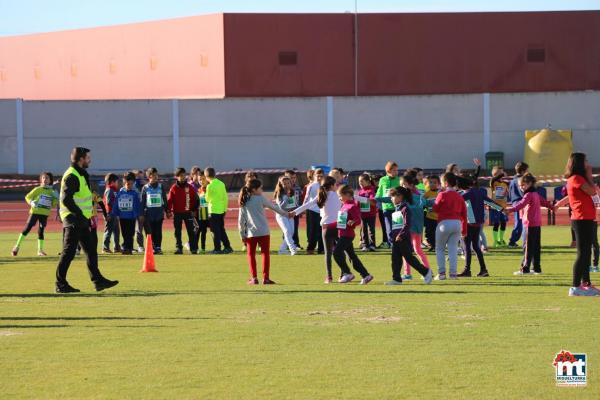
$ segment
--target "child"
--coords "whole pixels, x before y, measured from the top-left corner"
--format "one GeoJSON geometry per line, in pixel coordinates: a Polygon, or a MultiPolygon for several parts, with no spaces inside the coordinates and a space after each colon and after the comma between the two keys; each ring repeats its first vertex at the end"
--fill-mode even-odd
{"type": "MultiPolygon", "coordinates": [[[[392,188],[396,188],[400,186],[400,181],[398,175],[398,164],[392,161],[388,161],[385,166],[386,175],[380,179],[378,188],[376,194],[376,198],[385,198],[389,197],[389,193],[392,188]]],[[[390,203],[383,203],[382,207],[387,236],[387,243],[391,245],[393,241],[391,238],[391,223],[392,225],[391,216],[394,211],[395,213],[395,207],[390,203]]]]}
{"type": "Polygon", "coordinates": [[[49,172],[42,172],[39,177],[40,185],[32,190],[25,196],[25,200],[31,207],[29,216],[25,227],[19,236],[17,241],[12,250],[12,256],[17,256],[19,251],[20,245],[23,240],[34,226],[38,223],[38,256],[44,256],[48,255],[44,251],[44,231],[47,224],[47,219],[50,214],[52,208],[56,207],[58,204],[59,197],[52,187],[53,181],[53,175],[49,172]]]}
{"type": "MultiPolygon", "coordinates": [[[[308,209],[306,218],[307,222],[307,238],[308,242],[307,247],[307,254],[314,254],[315,248],[317,249],[318,254],[324,254],[324,246],[320,226],[321,217],[320,214],[320,210],[316,203],[312,203],[308,209]]],[[[319,168],[314,171],[313,178],[313,182],[308,186],[304,200],[304,204],[306,204],[312,199],[316,199],[320,187],[320,183],[324,175],[324,171],[319,168]]]]}
{"type": "Polygon", "coordinates": [[[171,187],[167,197],[167,211],[173,214],[174,234],[176,241],[176,249],[174,254],[178,255],[183,254],[183,248],[181,235],[182,223],[185,224],[190,246],[190,252],[197,255],[197,242],[195,238],[198,230],[194,216],[194,212],[198,209],[198,198],[197,193],[194,187],[186,181],[186,172],[184,168],[180,167],[175,170],[175,177],[176,181],[171,187]]]}
{"type": "MultiPolygon", "coordinates": [[[[435,234],[437,226],[437,214],[430,208],[428,208],[426,213],[424,222],[425,232],[425,237],[430,251],[435,251],[435,234]]],[[[423,195],[425,200],[435,200],[439,192],[440,182],[439,176],[435,175],[430,175],[425,179],[426,189],[427,189],[423,195]]]]}
{"type": "MultiPolygon", "coordinates": [[[[289,178],[296,198],[296,204],[300,205],[303,199],[302,196],[303,192],[302,188],[298,185],[297,180],[297,175],[296,171],[292,170],[285,170],[285,176],[289,178]]],[[[299,224],[300,216],[294,216],[294,231],[293,238],[295,245],[298,249],[304,249],[300,246],[299,235],[298,237],[299,224]]]]}
{"type": "Polygon", "coordinates": [[[376,251],[376,244],[375,227],[377,212],[377,208],[375,198],[376,190],[373,184],[371,176],[367,173],[363,173],[359,177],[360,190],[358,192],[358,196],[360,199],[360,207],[362,224],[361,231],[361,251],[376,251]]]}
{"type": "Polygon", "coordinates": [[[231,254],[233,251],[225,227],[225,217],[228,207],[229,199],[226,186],[221,180],[216,177],[216,172],[214,168],[210,167],[205,169],[204,174],[208,182],[205,191],[205,198],[208,204],[209,221],[213,235],[213,239],[214,249],[211,254],[231,254]]]}
{"type": "Polygon", "coordinates": [[[124,173],[123,180],[123,187],[117,194],[115,203],[111,211],[111,215],[118,218],[123,238],[122,254],[127,255],[132,255],[136,223],[141,215],[140,204],[140,198],[134,186],[135,185],[136,175],[132,172],[124,173]]]}
{"type": "MultiPolygon", "coordinates": [[[[288,212],[293,210],[298,206],[294,190],[290,179],[284,175],[279,177],[274,193],[274,199],[277,205],[282,209],[288,212]]],[[[292,256],[297,254],[297,248],[293,239],[294,227],[294,219],[287,216],[276,214],[276,220],[282,231],[284,236],[284,240],[279,250],[279,254],[291,254],[292,256]]]]}
{"type": "Polygon", "coordinates": [[[457,277],[471,277],[471,267],[472,251],[475,251],[480,267],[480,271],[477,276],[480,277],[488,277],[489,275],[485,263],[483,252],[480,243],[480,236],[483,225],[485,221],[485,204],[499,212],[503,209],[502,207],[492,201],[480,188],[476,187],[475,182],[471,177],[464,175],[462,179],[465,191],[462,195],[467,209],[467,233],[465,237],[466,262],[464,269],[457,277]]]}
{"type": "MultiPolygon", "coordinates": [[[[520,178],[526,174],[529,167],[527,163],[523,162],[517,162],[515,166],[516,175],[513,178],[509,185],[508,202],[514,205],[522,199],[523,193],[520,188],[520,178]]],[[[517,243],[520,239],[523,233],[523,224],[519,212],[514,212],[514,226],[509,240],[508,247],[514,248],[518,247],[517,243]]]]}
{"type": "MultiPolygon", "coordinates": [[[[430,268],[428,259],[423,250],[421,245],[424,223],[424,208],[428,205],[426,200],[424,200],[416,186],[417,182],[418,182],[415,175],[404,175],[402,178],[402,187],[408,189],[411,193],[410,199],[405,199],[410,211],[410,222],[409,226],[410,230],[410,239],[413,249],[418,255],[422,263],[426,268],[430,268]]],[[[410,268],[412,264],[410,261],[406,260],[404,280],[412,280],[412,277],[410,268]]],[[[430,200],[431,206],[434,200],[430,200]]]]}
{"type": "MultiPolygon", "coordinates": [[[[202,235],[204,238],[204,246],[201,252],[205,252],[206,226],[209,224],[206,222],[202,224],[200,218],[202,211],[203,211],[207,214],[207,205],[205,200],[205,210],[202,210],[200,206],[200,192],[202,189],[202,181],[206,182],[206,178],[204,177],[203,170],[199,166],[195,165],[191,167],[189,179],[188,183],[192,185],[196,190],[198,194],[198,202],[199,206],[198,210],[193,213],[196,224],[198,227],[198,234],[195,235],[195,239],[196,243],[195,247],[198,248],[198,243],[202,235]],[[200,225],[204,225],[205,227],[201,229],[200,225]]],[[[190,245],[189,241],[183,246],[188,250],[190,250],[190,245]]]]}
{"type": "Polygon", "coordinates": [[[354,199],[354,193],[351,187],[347,185],[343,185],[337,191],[339,199],[342,203],[342,207],[338,213],[337,223],[338,235],[338,239],[333,252],[333,256],[336,262],[342,271],[342,276],[338,282],[341,283],[350,283],[355,277],[350,271],[346,259],[346,254],[348,255],[353,267],[362,277],[360,284],[365,285],[372,281],[373,277],[364,266],[356,254],[353,247],[353,240],[355,236],[354,228],[361,224],[361,216],[359,207],[354,199]]]}
{"type": "Polygon", "coordinates": [[[414,167],[411,169],[416,172],[416,176],[417,184],[415,185],[416,189],[420,192],[418,193],[422,195],[426,192],[426,187],[424,183],[424,172],[422,168],[418,167],[414,167]]]}
{"type": "MultiPolygon", "coordinates": [[[[508,190],[508,184],[503,181],[506,175],[502,167],[498,166],[494,166],[492,170],[492,178],[490,183],[490,187],[492,191],[492,200],[503,208],[507,208],[508,190]]],[[[493,226],[493,231],[494,247],[506,246],[506,242],[504,240],[504,236],[508,219],[505,214],[490,207],[490,219],[493,226]]]]}
{"type": "Polygon", "coordinates": [[[392,280],[384,283],[387,285],[402,285],[401,271],[403,258],[413,266],[424,278],[425,284],[430,284],[432,280],[432,271],[420,263],[413,253],[413,247],[411,243],[411,236],[410,229],[412,213],[408,205],[413,202],[411,190],[404,187],[390,190],[389,195],[396,210],[392,214],[392,230],[391,237],[393,238],[392,247],[392,280]]]}
{"type": "MultiPolygon", "coordinates": [[[[143,232],[143,227],[144,223],[139,220],[136,223],[135,233],[138,246],[137,253],[144,253],[144,245],[145,247],[143,232]]],[[[145,174],[143,170],[135,170],[134,173],[136,174],[135,185],[135,189],[137,192],[139,197],[141,198],[141,191],[145,184],[144,177],[145,179],[145,174]]]]}
{"type": "Polygon", "coordinates": [[[114,246],[113,248],[115,253],[121,253],[120,240],[120,230],[118,218],[112,214],[112,209],[115,207],[117,194],[119,190],[118,183],[119,177],[113,173],[108,173],[105,177],[105,189],[103,197],[103,202],[106,208],[107,216],[105,223],[105,227],[103,241],[103,253],[111,253],[110,246],[111,239],[112,237],[114,246]]]}
{"type": "MultiPolygon", "coordinates": [[[[382,207],[382,202],[376,199],[377,215],[380,225],[382,236],[382,243],[376,248],[384,248],[389,249],[390,245],[387,240],[388,235],[387,234],[384,213],[382,207]]],[[[377,175],[373,177],[373,183],[374,187],[378,188],[381,176],[377,175]]]]}
{"type": "Polygon", "coordinates": [[[294,211],[294,215],[299,215],[306,210],[310,210],[315,205],[319,211],[322,241],[324,245],[326,272],[325,284],[329,284],[333,282],[332,269],[332,259],[335,246],[338,240],[337,219],[338,212],[341,210],[342,204],[336,193],[336,182],[333,177],[327,176],[322,179],[316,197],[309,199],[305,199],[305,203],[294,211]]]}
{"type": "MultiPolygon", "coordinates": [[[[92,215],[90,219],[90,228],[92,235],[92,239],[94,242],[94,247],[97,248],[98,240],[97,234],[98,220],[98,207],[100,207],[102,212],[104,221],[108,220],[108,216],[106,208],[102,200],[102,196],[101,198],[96,191],[92,191],[92,215]]],[[[78,251],[81,251],[81,246],[78,246],[78,251]]]]}
{"type": "Polygon", "coordinates": [[[204,175],[200,174],[199,178],[201,184],[198,190],[198,199],[199,207],[197,212],[197,216],[196,220],[199,228],[199,232],[197,236],[196,234],[197,243],[199,239],[200,245],[200,252],[205,254],[206,248],[206,239],[208,230],[210,226],[209,220],[208,205],[206,198],[206,190],[208,183],[208,181],[204,175]]]}
{"type": "Polygon", "coordinates": [[[165,212],[167,212],[167,217],[170,217],[167,207],[167,198],[162,186],[159,182],[159,177],[157,169],[152,167],[146,171],[148,182],[142,189],[141,196],[141,211],[144,218],[144,228],[146,233],[151,235],[153,250],[155,254],[162,254],[162,229],[165,212]]]}
{"type": "Polygon", "coordinates": [[[339,168],[334,168],[329,172],[329,176],[333,177],[336,181],[336,186],[339,187],[344,184],[344,173],[343,169],[339,168]]]}
{"type": "Polygon", "coordinates": [[[467,232],[466,225],[466,205],[461,195],[457,193],[456,189],[457,183],[457,178],[452,172],[446,172],[442,178],[442,185],[444,189],[437,196],[432,210],[437,213],[438,218],[438,222],[435,239],[436,245],[436,255],[438,266],[438,273],[436,280],[446,280],[445,255],[445,248],[448,247],[448,254],[450,270],[450,279],[457,279],[457,266],[458,246],[461,236],[465,236],[467,232]]]}
{"type": "Polygon", "coordinates": [[[534,269],[533,273],[537,275],[542,273],[540,255],[541,257],[541,205],[553,210],[552,204],[538,194],[535,187],[536,179],[532,174],[526,172],[519,180],[519,186],[523,194],[522,199],[515,203],[510,207],[505,209],[505,213],[516,212],[520,212],[525,232],[525,237],[524,254],[520,270],[515,272],[514,275],[525,275],[530,274],[530,268],[532,263],[534,269]]]}
{"type": "Polygon", "coordinates": [[[270,278],[270,257],[269,253],[270,241],[270,232],[268,222],[265,216],[264,208],[269,208],[282,216],[291,217],[291,213],[288,213],[278,206],[273,204],[263,196],[262,184],[260,180],[255,179],[251,179],[245,183],[240,192],[238,201],[240,208],[238,220],[238,225],[241,238],[246,245],[247,249],[247,254],[251,275],[248,284],[254,285],[258,284],[256,258],[256,246],[260,245],[262,258],[263,278],[263,284],[276,284],[270,278]]]}

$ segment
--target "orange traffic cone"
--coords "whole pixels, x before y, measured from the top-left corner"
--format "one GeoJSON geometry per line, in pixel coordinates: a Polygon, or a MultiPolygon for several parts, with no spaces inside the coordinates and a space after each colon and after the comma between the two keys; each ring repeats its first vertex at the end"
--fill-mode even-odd
{"type": "Polygon", "coordinates": [[[155,263],[154,256],[152,239],[149,233],[147,236],[143,266],[141,272],[159,272],[155,268],[155,263]]]}

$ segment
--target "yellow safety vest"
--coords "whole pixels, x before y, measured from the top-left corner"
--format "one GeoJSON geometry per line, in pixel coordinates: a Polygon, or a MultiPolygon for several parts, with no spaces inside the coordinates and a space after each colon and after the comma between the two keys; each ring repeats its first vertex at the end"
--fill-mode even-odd
{"type": "Polygon", "coordinates": [[[75,175],[79,180],[79,191],[73,194],[73,198],[76,204],[81,210],[85,218],[90,219],[92,215],[93,204],[92,193],[84,177],[78,173],[76,169],[70,166],[63,175],[61,182],[60,216],[64,220],[67,216],[72,214],[64,204],[62,200],[63,196],[62,195],[65,185],[65,181],[70,174],[75,175]]]}

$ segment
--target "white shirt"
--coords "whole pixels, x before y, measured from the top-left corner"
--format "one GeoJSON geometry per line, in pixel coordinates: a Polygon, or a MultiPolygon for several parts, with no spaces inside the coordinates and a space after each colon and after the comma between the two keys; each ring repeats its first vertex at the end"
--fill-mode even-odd
{"type": "Polygon", "coordinates": [[[316,206],[320,213],[321,219],[321,225],[326,225],[331,224],[337,222],[338,212],[341,210],[342,204],[336,192],[334,191],[329,191],[327,194],[327,198],[325,203],[323,207],[319,209],[317,203],[317,197],[311,198],[303,205],[295,210],[296,215],[300,214],[306,210],[316,206]]]}

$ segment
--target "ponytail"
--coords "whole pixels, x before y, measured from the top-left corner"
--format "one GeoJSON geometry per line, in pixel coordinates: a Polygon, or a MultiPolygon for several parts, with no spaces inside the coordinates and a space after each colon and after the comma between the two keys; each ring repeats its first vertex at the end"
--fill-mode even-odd
{"type": "Polygon", "coordinates": [[[323,208],[325,205],[328,196],[328,192],[335,187],[336,181],[333,177],[328,176],[323,178],[321,185],[318,192],[317,199],[317,204],[319,208],[323,208]]]}
{"type": "Polygon", "coordinates": [[[240,191],[238,199],[238,203],[240,207],[244,207],[249,200],[255,190],[259,189],[262,185],[261,181],[257,179],[249,179],[240,191]]]}

